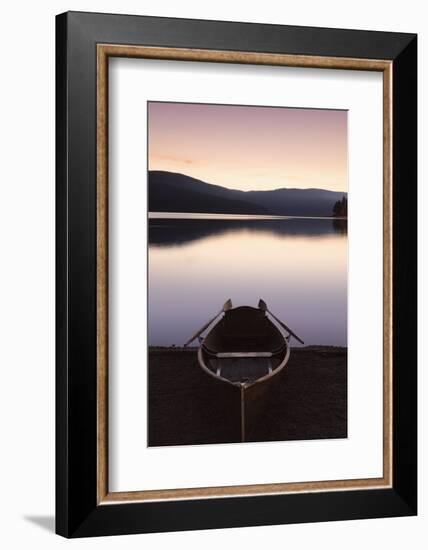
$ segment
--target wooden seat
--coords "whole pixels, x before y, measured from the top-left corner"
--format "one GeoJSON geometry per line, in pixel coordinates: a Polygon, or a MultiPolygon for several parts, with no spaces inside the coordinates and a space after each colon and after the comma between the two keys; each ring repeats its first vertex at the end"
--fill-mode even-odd
{"type": "Polygon", "coordinates": [[[230,358],[222,359],[221,364],[221,377],[225,378],[233,382],[243,382],[256,380],[268,374],[269,374],[270,358],[256,358],[230,358]]]}
{"type": "Polygon", "coordinates": [[[265,358],[272,357],[272,352],[220,352],[215,354],[217,358],[261,358],[265,358]]]}

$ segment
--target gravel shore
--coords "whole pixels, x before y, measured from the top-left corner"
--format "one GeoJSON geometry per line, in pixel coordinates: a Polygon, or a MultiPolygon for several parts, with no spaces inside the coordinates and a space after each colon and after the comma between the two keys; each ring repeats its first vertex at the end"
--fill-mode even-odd
{"type": "MultiPolygon", "coordinates": [[[[148,412],[149,446],[231,443],[240,441],[240,403],[236,388],[214,380],[198,366],[196,348],[150,348],[148,382],[149,393],[148,412]]],[[[268,391],[246,428],[246,441],[273,441],[318,439],[347,437],[347,348],[311,346],[292,349],[290,359],[285,368],[273,379],[268,391]]]]}

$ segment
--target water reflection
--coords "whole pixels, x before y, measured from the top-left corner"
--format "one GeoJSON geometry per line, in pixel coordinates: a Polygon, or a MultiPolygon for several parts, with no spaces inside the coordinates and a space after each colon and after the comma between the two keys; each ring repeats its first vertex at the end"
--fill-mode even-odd
{"type": "Polygon", "coordinates": [[[219,220],[208,219],[157,219],[149,221],[149,345],[182,345],[184,341],[220,309],[225,300],[230,297],[235,305],[256,305],[260,297],[264,298],[271,310],[286,322],[308,344],[347,346],[347,249],[346,224],[336,224],[336,219],[290,219],[219,220]]]}
{"type": "Polygon", "coordinates": [[[216,220],[208,219],[149,219],[149,240],[150,246],[178,246],[214,235],[218,235],[246,230],[250,232],[264,232],[282,236],[301,235],[314,237],[329,234],[337,233],[341,235],[347,235],[347,221],[342,219],[308,218],[291,218],[287,219],[220,219],[216,220]]]}
{"type": "Polygon", "coordinates": [[[347,235],[347,219],[333,219],[332,221],[334,230],[343,235],[347,235]]]}

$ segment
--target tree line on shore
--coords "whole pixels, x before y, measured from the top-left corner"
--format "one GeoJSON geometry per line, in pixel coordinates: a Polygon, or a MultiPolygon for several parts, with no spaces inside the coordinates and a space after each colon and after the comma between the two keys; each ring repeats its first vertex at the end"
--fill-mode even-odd
{"type": "Polygon", "coordinates": [[[343,217],[347,218],[347,197],[343,196],[341,200],[336,201],[334,204],[332,213],[334,217],[343,217]]]}

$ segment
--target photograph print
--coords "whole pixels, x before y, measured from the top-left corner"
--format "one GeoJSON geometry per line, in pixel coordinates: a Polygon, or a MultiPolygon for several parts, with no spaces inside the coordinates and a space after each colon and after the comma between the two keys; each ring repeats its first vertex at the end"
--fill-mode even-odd
{"type": "Polygon", "coordinates": [[[165,102],[150,101],[147,105],[148,176],[148,447],[347,438],[347,316],[348,247],[347,228],[348,179],[347,110],[165,102]]]}

